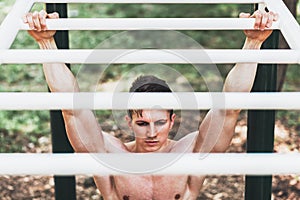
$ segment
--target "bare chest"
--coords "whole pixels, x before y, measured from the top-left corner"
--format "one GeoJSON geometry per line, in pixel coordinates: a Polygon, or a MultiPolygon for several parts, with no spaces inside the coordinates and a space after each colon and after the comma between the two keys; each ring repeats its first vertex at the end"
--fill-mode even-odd
{"type": "Polygon", "coordinates": [[[118,197],[122,200],[164,200],[168,199],[172,200],[181,199],[185,196],[188,188],[187,186],[188,180],[188,176],[147,176],[114,176],[115,189],[118,197]]]}

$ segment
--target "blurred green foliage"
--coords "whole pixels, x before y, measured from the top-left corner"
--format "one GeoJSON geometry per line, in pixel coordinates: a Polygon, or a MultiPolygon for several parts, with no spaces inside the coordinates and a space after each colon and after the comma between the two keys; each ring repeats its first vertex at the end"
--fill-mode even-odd
{"type": "MultiPolygon", "coordinates": [[[[298,65],[289,65],[289,68],[288,68],[285,82],[283,86],[283,91],[288,92],[299,92],[300,90],[300,72],[299,65],[300,67],[299,63],[298,65]]],[[[277,119],[282,121],[286,126],[294,128],[299,134],[300,136],[300,111],[291,110],[287,111],[283,111],[281,110],[276,112],[277,114],[277,119]]]]}
{"type": "MultiPolygon", "coordinates": [[[[216,5],[173,5],[161,4],[157,5],[151,4],[133,4],[129,5],[119,4],[71,4],[69,7],[69,17],[78,17],[82,18],[97,17],[125,17],[134,18],[139,17],[156,18],[180,17],[184,18],[207,17],[237,17],[240,12],[249,12],[252,5],[242,4],[216,5]]],[[[0,152],[21,152],[28,143],[37,143],[39,137],[50,134],[49,115],[48,111],[0,111],[0,152]]],[[[130,34],[134,37],[119,38],[115,37],[124,34],[122,31],[70,31],[70,47],[74,49],[97,48],[119,48],[133,46],[137,45],[141,48],[154,48],[162,44],[159,42],[155,43],[155,34],[149,32],[142,34],[136,31],[130,34]]],[[[41,65],[0,65],[0,92],[43,92],[48,90],[42,72],[41,65]]],[[[205,48],[241,48],[244,38],[242,31],[181,31],[180,33],[193,40],[205,48]]],[[[208,72],[200,72],[206,77],[204,81],[199,75],[199,72],[189,65],[169,65],[176,71],[177,71],[185,77],[193,87],[195,91],[207,91],[207,82],[214,84],[216,77],[212,74],[208,72]]],[[[137,65],[111,65],[104,71],[100,81],[98,82],[105,83],[117,80],[125,73],[132,69],[137,65]]],[[[295,65],[290,67],[287,73],[287,78],[284,87],[284,91],[299,91],[299,76],[300,74],[299,65],[295,65]]],[[[13,49],[35,49],[39,47],[28,35],[26,31],[20,31],[12,46],[13,49]]],[[[278,111],[278,118],[284,120],[288,125],[299,127],[300,121],[299,112],[295,111],[278,111]]],[[[1,0],[0,5],[0,23],[8,13],[11,8],[14,1],[8,0],[1,0]]],[[[98,117],[99,115],[99,121],[111,120],[111,111],[96,111],[98,117]]],[[[218,65],[218,69],[224,78],[233,65],[218,65]]],[[[172,38],[163,38],[171,45],[178,45],[179,41],[172,41],[172,38]]],[[[78,65],[72,68],[75,74],[79,73],[82,66],[78,65]]],[[[36,4],[32,10],[39,10],[43,8],[44,4],[36,4]]],[[[88,70],[90,74],[95,73],[92,68],[88,70]]],[[[87,73],[87,80],[90,75],[87,73]]]]}

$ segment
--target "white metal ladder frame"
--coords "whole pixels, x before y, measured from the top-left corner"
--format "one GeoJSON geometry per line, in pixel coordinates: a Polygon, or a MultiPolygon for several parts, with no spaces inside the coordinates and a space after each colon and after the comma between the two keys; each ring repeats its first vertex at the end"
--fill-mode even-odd
{"type": "MultiPolygon", "coordinates": [[[[300,63],[300,26],[281,0],[175,0],[59,0],[16,0],[14,7],[4,20],[0,27],[0,63],[51,63],[55,62],[70,63],[110,63],[109,56],[119,54],[126,55],[113,63],[220,63],[233,63],[244,62],[267,63],[300,63]],[[168,4],[185,4],[248,3],[257,3],[262,7],[266,6],[271,10],[279,14],[279,19],[271,28],[280,30],[291,48],[283,50],[261,50],[215,49],[193,50],[184,49],[150,50],[113,49],[105,50],[101,49],[95,50],[90,49],[80,50],[11,50],[10,48],[19,30],[28,30],[28,26],[22,22],[22,16],[29,11],[34,3],[136,3],[143,4],[148,3],[157,4],[161,3],[168,4]],[[199,54],[204,52],[209,56],[209,60],[199,58],[199,54]],[[92,52],[104,55],[87,59],[92,52]],[[186,55],[188,59],[181,59],[175,54],[186,55]],[[176,53],[167,53],[171,51],[176,53]]],[[[85,19],[57,19],[47,20],[48,29],[63,30],[86,30],[90,29],[97,30],[151,30],[155,29],[162,30],[228,30],[253,29],[254,19],[224,18],[162,18],[158,19],[148,18],[109,18],[99,19],[95,18],[85,19]]],[[[141,94],[134,94],[130,107],[137,108],[148,108],[158,104],[167,107],[190,109],[207,109],[215,107],[254,109],[300,109],[299,92],[291,92],[287,93],[250,93],[246,94],[234,93],[217,93],[213,94],[199,93],[192,93],[197,100],[197,105],[178,105],[175,96],[189,96],[185,94],[166,94],[170,102],[153,101],[156,94],[150,94],[149,99],[141,104],[140,99],[145,100],[141,94]],[[225,104],[217,105],[212,102],[210,97],[218,96],[226,99],[225,104]],[[205,96],[210,100],[204,101],[205,96]]],[[[91,94],[78,94],[78,98],[94,98],[94,105],[73,105],[74,94],[64,93],[60,94],[34,93],[0,93],[0,108],[5,110],[24,109],[25,104],[27,109],[47,109],[44,104],[46,98],[56,99],[47,107],[53,109],[62,109],[68,107],[76,109],[84,108],[97,109],[127,109],[128,105],[112,105],[112,99],[116,94],[95,93],[91,94]],[[20,103],[17,99],[29,99],[20,103]],[[106,98],[101,98],[101,101],[97,100],[100,96],[106,98]],[[59,94],[59,99],[53,98],[59,94]],[[32,95],[36,96],[32,101],[32,95]]]]}
{"type": "MultiPolygon", "coordinates": [[[[48,29],[63,30],[150,30],[156,29],[161,30],[234,30],[253,29],[254,19],[224,18],[162,18],[158,19],[148,18],[106,18],[72,19],[59,19],[47,20],[48,29]]],[[[185,4],[197,3],[202,4],[229,3],[256,3],[263,4],[273,11],[278,13],[280,17],[278,22],[274,23],[272,29],[279,29],[292,49],[287,50],[205,50],[209,56],[212,63],[228,63],[247,62],[270,63],[300,63],[300,29],[299,25],[284,3],[280,0],[217,0],[213,1],[207,0],[164,0],[163,3],[174,4],[174,3],[185,4]]],[[[19,30],[28,30],[28,26],[22,22],[22,16],[31,9],[34,3],[42,2],[43,3],[142,3],[150,3],[157,4],[163,2],[159,0],[63,0],[17,0],[11,12],[7,15],[0,28],[0,63],[28,63],[57,62],[80,63],[86,62],[86,57],[90,54],[92,50],[63,50],[52,52],[40,50],[8,50],[13,42],[19,30]],[[45,55],[52,58],[45,61],[45,55]],[[34,59],[29,55],[34,53],[34,59]]],[[[120,62],[125,63],[162,63],[166,62],[171,63],[179,63],[178,59],[170,56],[153,60],[145,59],[148,56],[138,56],[130,54],[137,59],[124,57],[120,62]]],[[[157,57],[161,51],[138,51],[139,54],[152,54],[157,57]]],[[[88,60],[88,62],[95,63],[107,63],[107,60],[101,58],[93,60],[88,60]]],[[[207,62],[207,60],[202,61],[195,57],[191,57],[190,63],[198,63],[207,62]]],[[[196,56],[197,52],[192,51],[191,54],[196,56]]],[[[101,53],[105,53],[104,49],[101,53]]]]}
{"type": "MultiPolygon", "coordinates": [[[[240,174],[266,175],[271,174],[288,174],[299,173],[300,157],[296,154],[207,154],[200,160],[200,154],[192,154],[178,155],[178,160],[160,171],[155,171],[156,174],[231,174],[235,175],[240,174]],[[289,164],[293,159],[293,165],[289,164]]],[[[26,0],[17,0],[12,10],[5,19],[0,28],[0,63],[32,63],[55,62],[82,63],[92,50],[59,50],[55,51],[37,50],[9,50],[19,30],[29,29],[21,21],[22,15],[29,11],[35,2],[54,3],[161,3],[161,0],[26,0]],[[35,58],[29,57],[34,52],[35,58]]],[[[162,3],[258,3],[267,5],[269,9],[279,13],[280,19],[272,28],[280,29],[292,49],[286,50],[206,50],[213,63],[229,63],[244,62],[267,63],[299,63],[300,41],[300,27],[281,0],[168,0],[164,0],[162,3]],[[241,55],[237,59],[233,56],[237,54],[241,55]]],[[[202,109],[211,108],[212,104],[210,100],[211,95],[217,98],[223,98],[227,100],[223,106],[227,108],[266,109],[300,109],[300,93],[253,93],[249,94],[233,93],[193,93],[199,105],[177,105],[176,101],[171,94],[140,94],[136,94],[129,108],[144,108],[159,104],[164,108],[185,109],[202,109]],[[158,99],[156,95],[167,95],[163,99],[168,98],[168,102],[161,101],[145,102],[145,99],[158,99]]],[[[92,155],[82,154],[43,154],[37,155],[15,154],[0,154],[1,161],[0,174],[13,175],[33,174],[37,175],[56,174],[60,175],[83,174],[119,174],[123,172],[114,170],[104,165],[99,165],[92,155]]],[[[12,93],[0,93],[0,109],[4,110],[43,109],[49,109],[78,108],[69,103],[75,98],[73,93],[12,93]],[[51,103],[45,106],[45,100],[51,103]]],[[[61,29],[65,27],[69,30],[90,28],[97,29],[120,28],[118,23],[121,21],[130,24],[130,29],[145,28],[146,24],[136,25],[137,20],[125,19],[98,19],[93,22],[88,20],[82,23],[82,19],[60,19],[56,20],[48,20],[47,24],[50,29],[61,29]]],[[[253,19],[212,19],[209,24],[200,19],[174,19],[171,29],[180,29],[182,22],[187,23],[189,29],[195,30],[206,29],[252,29],[253,19]]],[[[174,64],[180,61],[163,53],[163,57],[158,56],[163,52],[148,50],[138,52],[132,57],[123,58],[120,63],[144,62],[163,63],[161,57],[174,64]],[[149,53],[158,59],[150,60],[144,59],[149,53]],[[139,55],[142,59],[136,59],[139,55]]],[[[111,100],[115,94],[107,93],[82,93],[82,98],[94,98],[95,106],[79,105],[78,109],[82,108],[101,109],[128,109],[124,106],[113,107],[111,100]]],[[[136,155],[130,158],[124,154],[101,154],[98,159],[108,159],[125,160],[128,164],[134,159],[148,159],[152,160],[165,159],[173,154],[160,154],[136,155]]],[[[165,26],[165,22],[152,19],[143,19],[142,22],[153,23],[161,28],[165,26]]],[[[177,50],[197,56],[197,50],[177,50]]],[[[97,50],[101,53],[116,53],[110,51],[126,51],[124,50],[97,50]]],[[[192,63],[203,63],[196,56],[191,58],[192,63]]],[[[125,94],[116,94],[118,98],[127,98],[125,94]]],[[[94,60],[90,62],[106,62],[109,60],[94,60]]],[[[186,96],[182,98],[188,98],[190,94],[186,93],[179,93],[186,96]]],[[[147,28],[152,29],[153,24],[147,28]]],[[[129,27],[122,27],[127,30],[129,27]]]]}

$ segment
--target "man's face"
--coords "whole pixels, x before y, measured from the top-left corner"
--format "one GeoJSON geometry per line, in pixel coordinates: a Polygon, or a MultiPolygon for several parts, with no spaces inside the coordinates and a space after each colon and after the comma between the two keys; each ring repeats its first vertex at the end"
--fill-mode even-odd
{"type": "Polygon", "coordinates": [[[162,149],[167,146],[168,136],[171,129],[174,123],[175,114],[172,115],[170,120],[170,113],[166,110],[142,110],[142,116],[138,116],[137,114],[133,113],[132,118],[133,119],[127,118],[128,124],[134,133],[136,138],[136,146],[135,150],[138,152],[153,152],[158,151],[162,149]]]}

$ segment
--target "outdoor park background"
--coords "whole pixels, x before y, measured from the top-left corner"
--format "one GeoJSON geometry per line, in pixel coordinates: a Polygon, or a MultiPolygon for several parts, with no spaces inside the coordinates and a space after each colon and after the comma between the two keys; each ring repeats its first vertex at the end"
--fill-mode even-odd
{"type": "MultiPolygon", "coordinates": [[[[234,4],[226,5],[131,5],[107,4],[103,5],[87,4],[70,4],[69,9],[69,17],[191,17],[236,17],[241,12],[250,12],[251,6],[234,4]]],[[[51,142],[50,117],[48,111],[0,111],[0,153],[21,152],[42,153],[51,152],[51,142]]],[[[14,176],[0,176],[0,199],[54,199],[53,177],[14,176]]],[[[34,65],[0,65],[0,92],[46,92],[47,88],[42,71],[41,65],[34,65]]],[[[275,142],[275,152],[298,152],[300,148],[300,118],[299,111],[276,111],[275,142]]],[[[244,188],[244,176],[226,176],[218,177],[210,176],[206,182],[198,199],[242,199],[244,188]]],[[[183,31],[182,33],[194,39],[205,48],[241,48],[244,38],[242,31],[183,31]]],[[[121,31],[70,31],[70,47],[75,49],[82,48],[95,48],[104,41],[121,31]]],[[[273,198],[277,200],[284,199],[300,199],[300,176],[273,176],[273,198]]],[[[195,91],[208,91],[206,84],[213,84],[219,78],[207,73],[204,81],[190,66],[172,65],[172,67],[187,79],[195,91]]],[[[111,65],[105,72],[100,82],[104,85],[103,88],[110,88],[115,85],[123,74],[133,69],[136,65],[111,65]]],[[[242,111],[236,130],[236,133],[229,151],[234,152],[245,152],[246,133],[247,127],[246,111],[242,111]]],[[[119,129],[110,111],[96,111],[97,116],[104,130],[109,132],[124,140],[128,140],[132,137],[119,129]]],[[[77,180],[77,193],[78,199],[99,199],[100,196],[90,177],[80,176],[77,180]]],[[[300,91],[300,72],[299,65],[289,65],[282,91],[300,91]]],[[[21,31],[11,48],[17,49],[26,48],[38,48],[37,44],[31,39],[25,31],[21,31]]],[[[11,8],[15,1],[8,0],[0,0],[0,24],[11,8]]],[[[225,76],[233,65],[218,65],[221,75],[225,76]]],[[[81,69],[81,65],[73,65],[72,69],[76,75],[81,69]]],[[[170,84],[180,84],[180,80],[169,77],[170,84]]],[[[42,9],[44,5],[38,4],[32,9],[37,10],[42,9]]],[[[89,77],[89,73],[94,74],[93,70],[87,70],[84,76],[89,77]]],[[[113,44],[117,46],[123,44],[113,44]]],[[[300,18],[298,14],[298,22],[300,18]]]]}

